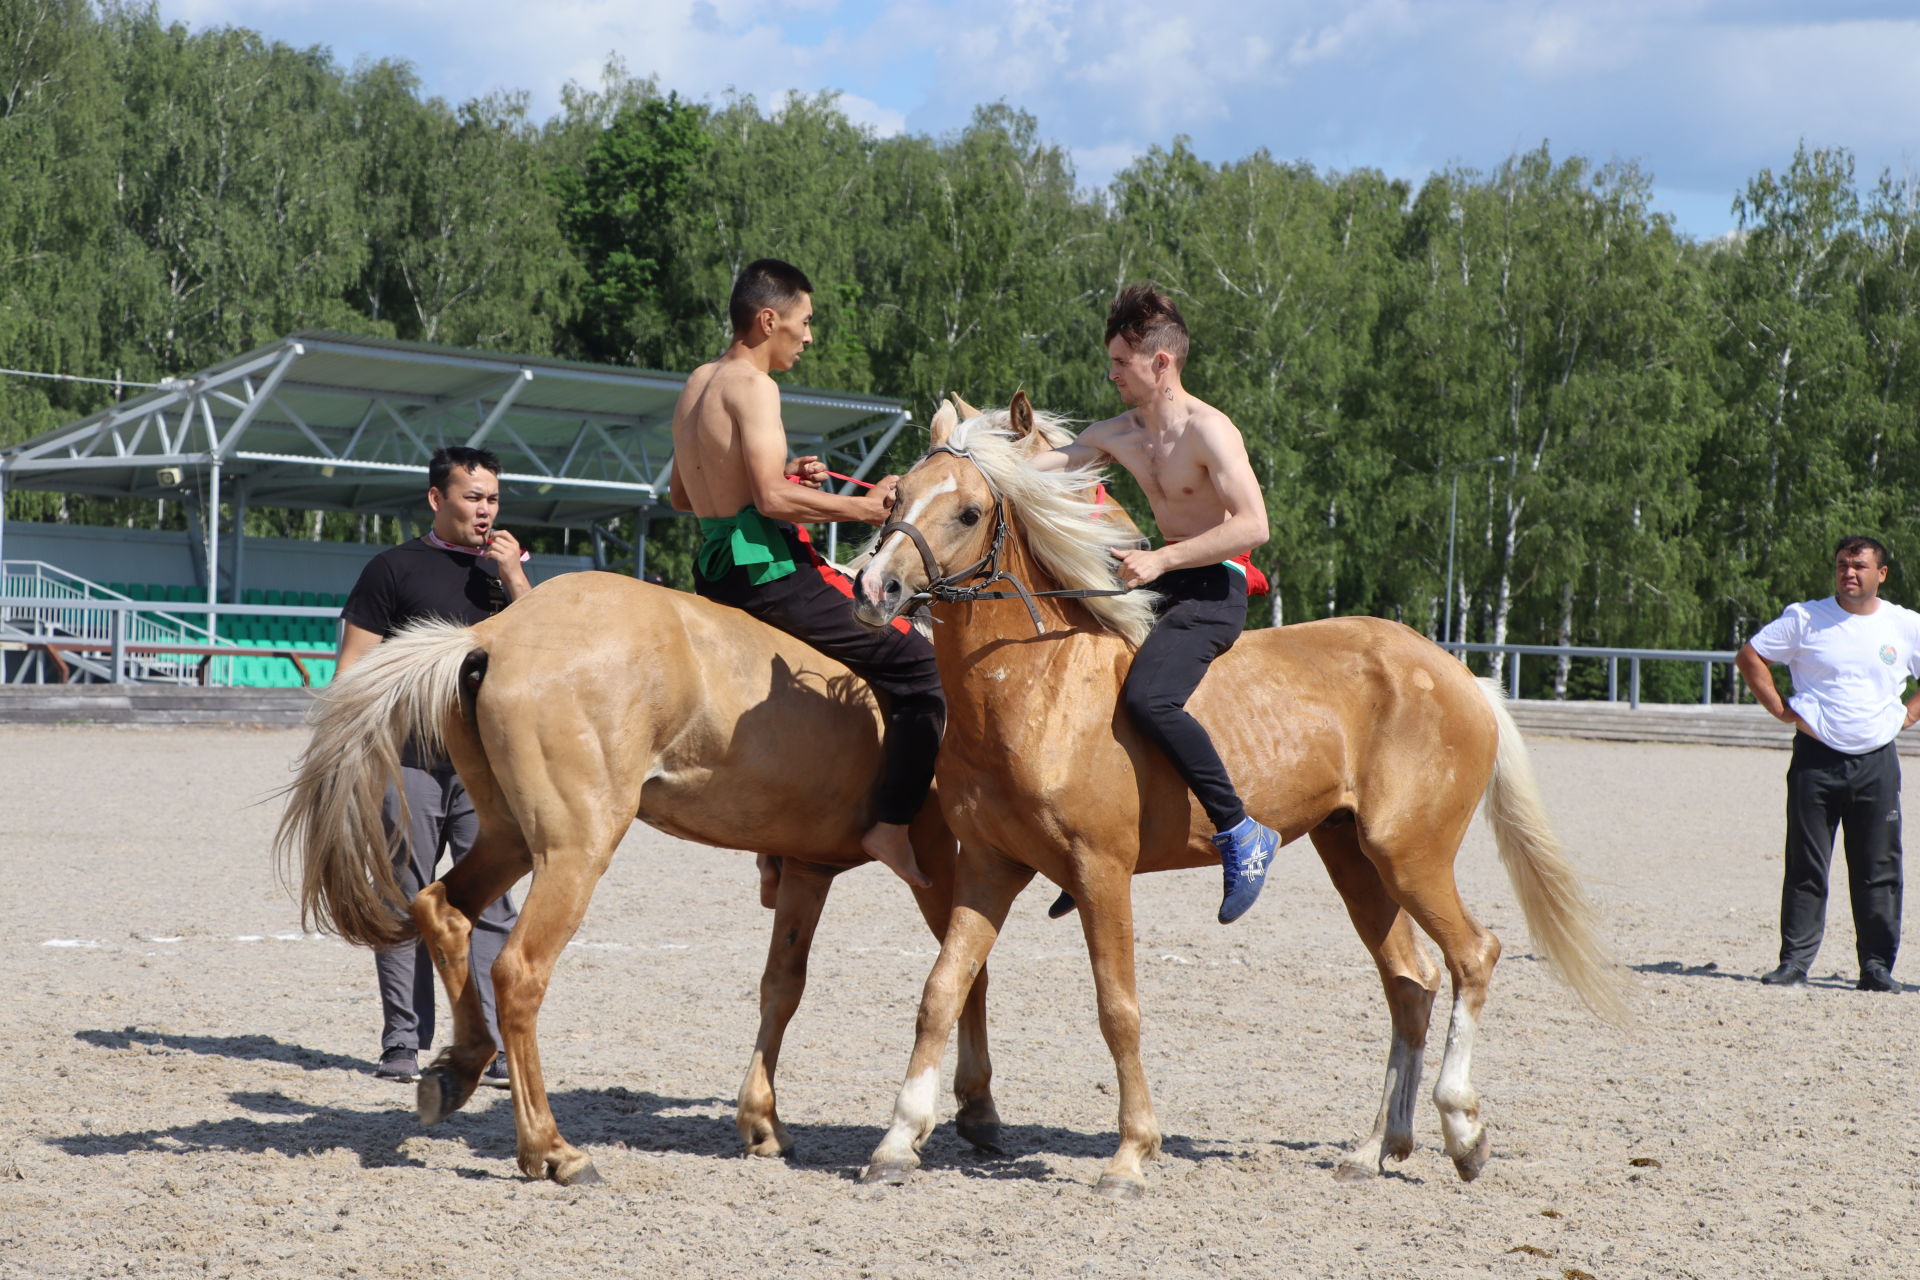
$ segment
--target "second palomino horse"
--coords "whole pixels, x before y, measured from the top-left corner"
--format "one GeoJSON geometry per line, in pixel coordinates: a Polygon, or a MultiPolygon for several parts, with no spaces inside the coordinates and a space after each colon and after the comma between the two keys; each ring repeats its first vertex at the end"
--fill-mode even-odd
{"type": "MultiPolygon", "coordinates": [[[[574,573],[546,582],[499,615],[473,626],[425,622],[379,645],[347,678],[320,694],[311,742],[297,765],[278,839],[308,919],[319,919],[349,941],[379,948],[424,937],[454,1005],[454,1043],[430,1064],[417,1089],[419,1118],[431,1125],[467,1101],[494,1052],[466,962],[472,917],[528,872],[534,876],[518,921],[493,970],[522,1171],[569,1184],[599,1180],[588,1155],[562,1138],[549,1108],[534,1027],[558,958],[584,917],[592,891],[634,817],[676,837],[785,857],[761,995],[761,1025],[735,1117],[749,1154],[785,1154],[793,1145],[776,1112],[773,1082],[783,1032],[800,1000],[814,930],[835,870],[867,861],[858,840],[872,821],[869,792],[880,763],[880,719],[869,688],[836,661],[742,613],[684,593],[602,573],[574,573]],[[406,908],[393,879],[379,812],[406,741],[450,755],[473,801],[480,832],[468,855],[406,908]]],[[[956,1081],[963,1137],[990,1151],[998,1138],[981,986],[967,1009],[956,1081]]],[[[932,798],[911,829],[919,862],[936,884],[914,895],[936,935],[949,915],[953,844],[932,798]]]]}
{"type": "MultiPolygon", "coordinates": [[[[1120,1144],[1098,1186],[1119,1198],[1138,1194],[1160,1138],[1140,1058],[1130,879],[1137,872],[1218,864],[1205,817],[1165,758],[1142,739],[1117,705],[1132,648],[1152,622],[1146,594],[1062,601],[1040,591],[1112,588],[1111,553],[1129,535],[1093,517],[1092,473],[1039,473],[1024,463],[1045,441],[1023,392],[1007,410],[984,416],[945,405],[932,422],[935,448],[902,479],[894,511],[904,530],[886,531],[856,583],[856,613],[879,626],[929,598],[950,715],[937,774],[943,806],[960,846],[953,914],[925,989],[905,1082],[865,1180],[899,1181],[918,1165],[918,1151],[933,1128],[942,1050],[1015,897],[1037,871],[1077,898],[1097,991],[1099,1022],[1118,1071],[1120,1144]]],[[[1482,798],[1535,947],[1587,1006],[1614,1022],[1626,1019],[1622,974],[1594,933],[1590,906],[1545,817],[1523,742],[1496,689],[1412,629],[1376,618],[1340,618],[1251,632],[1216,662],[1189,707],[1210,730],[1251,814],[1290,840],[1310,837],[1380,972],[1393,1026],[1382,1099],[1372,1131],[1344,1156],[1340,1176],[1364,1177],[1414,1150],[1413,1116],[1430,1013],[1441,977],[1414,934],[1416,925],[1438,944],[1454,993],[1446,1049],[1434,1091],[1445,1147],[1463,1180],[1477,1176],[1490,1148],[1469,1066],[1499,941],[1469,914],[1456,889],[1452,863],[1482,798]]]]}

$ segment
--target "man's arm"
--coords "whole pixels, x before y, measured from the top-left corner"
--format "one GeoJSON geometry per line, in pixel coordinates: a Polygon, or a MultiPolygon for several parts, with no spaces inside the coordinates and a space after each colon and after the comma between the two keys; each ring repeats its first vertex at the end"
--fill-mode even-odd
{"type": "Polygon", "coordinates": [[[1103,440],[1123,420],[1116,417],[1085,427],[1070,443],[1040,452],[1028,460],[1028,465],[1037,471],[1050,472],[1079,469],[1106,464],[1111,455],[1102,447],[1103,440]]]}
{"type": "Polygon", "coordinates": [[[1221,523],[1183,540],[1151,551],[1134,551],[1120,557],[1119,577],[1129,586],[1144,586],[1166,572],[1225,561],[1264,544],[1270,538],[1264,500],[1239,431],[1223,417],[1197,424],[1197,438],[1204,447],[1200,460],[1227,515],[1221,523]]]}
{"type": "Polygon", "coordinates": [[[778,386],[770,379],[755,379],[729,389],[726,406],[733,416],[754,504],[765,517],[794,523],[856,521],[877,525],[885,523],[898,477],[886,477],[863,496],[840,495],[787,481],[787,443],[780,419],[778,386]]]}
{"type": "Polygon", "coordinates": [[[341,641],[336,655],[335,682],[340,679],[369,652],[381,643],[382,637],[378,634],[347,622],[343,622],[341,641]]]}
{"type": "MultiPolygon", "coordinates": [[[[1753,693],[1756,702],[1774,718],[1792,725],[1803,725],[1799,716],[1789,708],[1775,686],[1769,666],[1749,642],[1742,645],[1735,658],[1735,666],[1753,693]]],[[[1915,713],[1910,703],[1907,724],[1913,723],[1915,713]]]]}

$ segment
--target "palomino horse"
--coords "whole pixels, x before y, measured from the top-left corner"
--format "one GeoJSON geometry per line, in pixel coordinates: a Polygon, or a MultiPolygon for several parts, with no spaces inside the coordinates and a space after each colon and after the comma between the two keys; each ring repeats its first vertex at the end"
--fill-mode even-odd
{"type": "MultiPolygon", "coordinates": [[[[535,1035],[536,1016],[558,957],[582,920],[592,891],[634,816],[675,837],[785,857],[761,997],[761,1024],[735,1118],[749,1154],[786,1154],[793,1144],[776,1113],[773,1080],[784,1030],[803,994],[808,949],[834,874],[868,860],[858,841],[872,820],[868,793],[879,768],[880,721],[870,689],[834,660],[742,613],[683,593],[603,573],[576,573],[547,582],[498,616],[473,626],[422,623],[377,647],[348,678],[323,692],[280,826],[277,849],[299,887],[304,919],[318,919],[351,942],[381,948],[424,936],[454,1005],[454,1041],[425,1071],[416,1094],[421,1121],[431,1125],[466,1102],[494,1052],[466,966],[472,918],[529,870],[534,876],[517,924],[493,969],[499,1021],[510,1071],[520,1169],[567,1185],[599,1180],[589,1157],[562,1139],[549,1108],[535,1035]],[[380,803],[407,739],[452,758],[475,806],[480,831],[471,852],[404,910],[390,867],[380,803]]],[[[982,987],[967,1004],[956,1085],[965,1137],[990,1152],[997,1139],[982,987]]],[[[914,895],[936,937],[949,917],[953,845],[936,803],[928,802],[911,830],[919,862],[936,884],[914,895]]]]}
{"type": "MultiPolygon", "coordinates": [[[[937,773],[942,803],[960,845],[954,912],[924,992],[905,1083],[865,1177],[871,1183],[903,1180],[932,1129],[940,1059],[947,1037],[1015,897],[1037,871],[1076,897],[1096,982],[1099,1022],[1118,1069],[1120,1145],[1098,1186],[1116,1198],[1139,1194],[1160,1140],[1140,1058],[1130,877],[1138,872],[1218,864],[1205,817],[1167,761],[1128,724],[1117,700],[1133,646],[1152,623],[1144,592],[1086,602],[1031,597],[1044,590],[1113,587],[1110,552],[1125,535],[1091,519],[1090,473],[1039,473],[1024,463],[1043,443],[1023,392],[1008,410],[984,416],[945,405],[932,422],[934,449],[903,478],[894,509],[915,531],[895,537],[888,526],[856,583],[856,614],[877,626],[930,597],[950,716],[937,773]],[[994,581],[1020,584],[997,601],[965,604],[994,581]]],[[[1468,913],[1456,890],[1452,862],[1482,796],[1535,946],[1588,1007],[1617,1022],[1626,1017],[1622,974],[1595,935],[1589,905],[1545,818],[1523,743],[1495,688],[1409,628],[1377,618],[1339,618],[1249,633],[1216,663],[1189,706],[1211,732],[1251,814],[1290,840],[1310,836],[1381,974],[1393,1026],[1384,1093],[1373,1131],[1345,1155],[1339,1174],[1363,1178],[1414,1150],[1413,1114],[1437,972],[1412,929],[1416,923],[1439,945],[1455,991],[1451,1023],[1435,1093],[1446,1148],[1463,1180],[1478,1175],[1490,1150],[1469,1068],[1475,1032],[1500,943],[1468,913]]]]}

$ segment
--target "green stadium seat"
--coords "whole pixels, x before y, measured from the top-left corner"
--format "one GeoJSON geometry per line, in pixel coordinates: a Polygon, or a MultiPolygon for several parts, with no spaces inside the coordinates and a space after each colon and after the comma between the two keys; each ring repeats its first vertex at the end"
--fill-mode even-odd
{"type": "Polygon", "coordinates": [[[167,584],[162,590],[160,596],[156,597],[149,596],[149,599],[159,599],[169,602],[186,602],[185,588],[178,584],[167,584]]]}
{"type": "Polygon", "coordinates": [[[336,664],[334,659],[314,659],[308,663],[313,686],[320,687],[331,684],[336,664]]]}
{"type": "Polygon", "coordinates": [[[119,582],[115,582],[106,584],[108,591],[125,597],[128,593],[128,588],[127,584],[119,582]]]}
{"type": "Polygon", "coordinates": [[[311,591],[301,591],[298,603],[304,607],[314,607],[320,604],[319,598],[315,592],[311,591]]]}
{"type": "Polygon", "coordinates": [[[244,594],[243,603],[251,605],[260,605],[266,603],[264,590],[257,588],[246,588],[244,594]]]}

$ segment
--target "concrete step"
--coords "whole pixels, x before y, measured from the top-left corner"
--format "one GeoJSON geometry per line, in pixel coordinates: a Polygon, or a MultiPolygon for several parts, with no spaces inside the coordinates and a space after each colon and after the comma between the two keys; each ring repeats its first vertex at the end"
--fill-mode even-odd
{"type": "Polygon", "coordinates": [[[0,685],[0,723],[27,724],[239,725],[269,727],[302,727],[314,695],[301,689],[205,688],[195,686],[79,684],[75,685],[0,685]]]}

